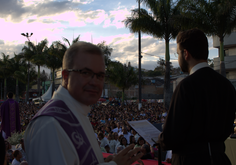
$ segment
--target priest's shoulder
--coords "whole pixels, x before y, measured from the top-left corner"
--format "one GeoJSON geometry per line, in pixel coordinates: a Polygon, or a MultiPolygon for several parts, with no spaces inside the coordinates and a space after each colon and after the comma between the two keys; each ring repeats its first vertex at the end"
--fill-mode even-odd
{"type": "Polygon", "coordinates": [[[7,100],[3,102],[1,106],[1,107],[5,107],[3,106],[8,105],[9,101],[10,100],[7,100]]]}

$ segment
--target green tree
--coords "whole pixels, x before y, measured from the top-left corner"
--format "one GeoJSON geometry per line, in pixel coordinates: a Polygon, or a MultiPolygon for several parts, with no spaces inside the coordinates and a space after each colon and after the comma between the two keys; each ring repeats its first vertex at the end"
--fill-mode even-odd
{"type": "Polygon", "coordinates": [[[62,59],[57,55],[62,51],[54,44],[52,44],[48,49],[47,51],[45,63],[48,68],[51,69],[52,75],[52,96],[53,94],[53,93],[55,89],[55,70],[61,68],[62,66],[62,59]]]}
{"type": "Polygon", "coordinates": [[[168,110],[171,97],[170,80],[170,60],[169,45],[169,41],[177,36],[179,30],[176,26],[175,28],[172,23],[171,23],[174,16],[179,14],[178,8],[172,0],[142,0],[148,8],[152,11],[152,15],[150,15],[148,11],[144,9],[136,9],[132,10],[132,16],[127,18],[124,20],[126,27],[128,27],[129,28],[131,32],[135,32],[136,34],[139,30],[142,32],[153,36],[165,40],[165,65],[166,69],[165,72],[164,95],[164,105],[168,110]]]}
{"type": "Polygon", "coordinates": [[[128,66],[125,64],[123,65],[122,63],[118,62],[111,62],[107,69],[108,81],[116,86],[120,89],[122,90],[122,101],[124,104],[124,91],[134,85],[138,84],[138,77],[133,67],[129,65],[128,66]]]}
{"type": "Polygon", "coordinates": [[[46,65],[45,64],[45,50],[47,49],[47,45],[48,43],[47,39],[45,39],[43,40],[36,45],[32,43],[30,46],[30,48],[33,52],[33,56],[31,58],[31,62],[37,66],[38,68],[37,84],[38,94],[38,98],[40,95],[40,66],[46,65]]]}
{"type": "Polygon", "coordinates": [[[45,81],[48,80],[48,74],[44,71],[46,70],[43,70],[40,75],[40,79],[42,83],[43,81],[43,86],[42,84],[43,88],[43,92],[45,93],[46,92],[45,89],[45,81]]]}
{"type": "Polygon", "coordinates": [[[175,18],[175,22],[174,20],[173,23],[179,26],[182,26],[182,29],[197,28],[201,29],[203,31],[207,34],[209,35],[218,36],[220,41],[220,73],[224,76],[226,76],[225,66],[224,59],[224,38],[226,34],[230,35],[235,27],[236,27],[236,1],[234,0],[200,0],[196,1],[188,0],[180,0],[179,5],[178,3],[179,8],[181,11],[181,16],[175,18]]]}
{"type": "Polygon", "coordinates": [[[105,65],[107,68],[110,62],[111,62],[110,57],[113,50],[110,46],[106,45],[106,43],[107,42],[103,41],[102,42],[97,44],[97,45],[101,50],[102,48],[102,50],[104,54],[105,61],[105,65]]]}
{"type": "Polygon", "coordinates": [[[35,45],[31,42],[30,41],[26,42],[26,44],[28,46],[24,46],[22,49],[23,53],[22,54],[22,58],[27,61],[28,61],[28,65],[27,63],[28,67],[27,66],[28,70],[28,81],[26,90],[26,94],[25,101],[28,101],[29,97],[30,76],[29,72],[30,70],[31,65],[30,62],[32,59],[32,55],[33,57],[35,53],[33,48],[34,46],[35,45]]]}
{"type": "Polygon", "coordinates": [[[13,77],[16,81],[16,97],[15,95],[16,101],[19,101],[19,84],[18,86],[19,82],[18,82],[19,80],[19,76],[21,76],[17,74],[17,71],[21,70],[20,69],[20,67],[25,67],[27,70],[27,65],[25,60],[21,58],[21,54],[18,55],[14,54],[15,56],[9,60],[9,67],[11,71],[13,77]]]}
{"type": "Polygon", "coordinates": [[[63,60],[63,57],[66,51],[72,44],[77,43],[80,39],[80,34],[79,36],[72,40],[72,42],[70,42],[67,38],[63,37],[62,38],[65,43],[63,43],[60,41],[55,41],[53,44],[56,49],[58,49],[58,52],[56,56],[62,60],[63,60]]]}
{"type": "Polygon", "coordinates": [[[30,81],[29,86],[29,88],[36,82],[37,78],[37,74],[35,68],[32,64],[28,65],[27,63],[27,67],[25,66],[20,66],[20,70],[16,71],[15,73],[17,76],[19,81],[20,81],[24,84],[25,84],[26,90],[27,92],[28,84],[28,76],[30,81]]]}
{"type": "Polygon", "coordinates": [[[0,61],[0,75],[2,79],[3,77],[4,81],[4,100],[6,100],[7,88],[7,79],[10,75],[11,71],[10,73],[9,62],[10,58],[9,60],[9,55],[7,55],[3,53],[2,54],[2,59],[0,61]]]}

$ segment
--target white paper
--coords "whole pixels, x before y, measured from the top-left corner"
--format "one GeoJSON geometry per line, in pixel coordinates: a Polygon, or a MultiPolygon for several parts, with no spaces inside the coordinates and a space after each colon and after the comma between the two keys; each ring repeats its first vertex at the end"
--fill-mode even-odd
{"type": "Polygon", "coordinates": [[[141,120],[137,121],[128,121],[128,122],[133,129],[142,137],[152,146],[155,144],[153,141],[154,140],[156,142],[158,139],[158,137],[161,132],[147,120],[141,120]]]}

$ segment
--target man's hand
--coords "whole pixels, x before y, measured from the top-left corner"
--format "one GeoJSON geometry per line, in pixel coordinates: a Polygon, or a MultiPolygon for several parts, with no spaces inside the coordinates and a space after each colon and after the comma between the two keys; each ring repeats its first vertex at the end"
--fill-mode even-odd
{"type": "Polygon", "coordinates": [[[115,156],[113,156],[115,157],[111,160],[114,161],[118,164],[116,165],[129,165],[140,159],[143,155],[143,153],[139,153],[138,155],[134,156],[138,152],[142,149],[138,148],[132,149],[134,148],[134,144],[133,144],[131,145],[130,145],[121,151],[115,156]]]}

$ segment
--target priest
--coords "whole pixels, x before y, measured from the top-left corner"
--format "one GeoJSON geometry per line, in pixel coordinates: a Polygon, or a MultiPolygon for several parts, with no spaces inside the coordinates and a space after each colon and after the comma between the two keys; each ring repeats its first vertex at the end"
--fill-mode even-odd
{"type": "Polygon", "coordinates": [[[2,104],[0,109],[1,113],[1,121],[2,119],[1,126],[1,133],[4,139],[6,139],[11,136],[11,134],[15,132],[19,132],[21,129],[20,121],[19,110],[19,106],[17,102],[13,99],[13,93],[11,92],[10,91],[7,95],[8,99],[2,104]]]}
{"type": "Polygon", "coordinates": [[[105,67],[104,56],[102,50],[96,46],[92,44],[84,42],[79,42],[72,45],[66,52],[63,58],[62,84],[57,90],[50,101],[34,116],[25,133],[25,144],[26,152],[29,164],[40,165],[42,164],[47,165],[55,164],[60,165],[88,165],[105,164],[114,165],[118,164],[126,165],[131,164],[142,156],[142,154],[134,155],[141,149],[136,149],[132,150],[133,146],[128,147],[115,156],[111,156],[104,161],[104,159],[96,138],[92,127],[87,115],[90,111],[90,105],[95,104],[100,97],[102,92],[105,75],[105,67]]]}

